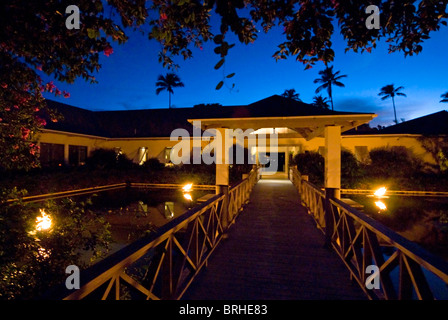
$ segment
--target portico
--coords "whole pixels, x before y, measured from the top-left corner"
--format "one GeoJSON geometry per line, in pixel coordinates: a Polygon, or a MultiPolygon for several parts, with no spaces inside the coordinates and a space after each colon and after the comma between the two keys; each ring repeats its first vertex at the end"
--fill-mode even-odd
{"type": "MultiPolygon", "coordinates": [[[[288,138],[302,137],[308,141],[317,137],[325,137],[325,188],[333,190],[335,197],[339,198],[341,175],[341,133],[371,121],[377,115],[369,113],[357,114],[345,114],[277,117],[254,117],[187,119],[191,124],[200,122],[201,130],[215,129],[219,132],[221,137],[225,137],[229,129],[253,130],[252,136],[257,137],[254,150],[249,151],[255,154],[259,164],[259,153],[278,153],[281,149],[284,153],[294,146],[287,143],[288,138]],[[259,145],[258,135],[270,136],[265,141],[270,142],[263,145],[259,145]],[[278,130],[279,134],[270,128],[283,128],[287,130],[278,130]]],[[[217,155],[221,158],[221,163],[216,165],[216,180],[217,190],[221,191],[229,187],[229,164],[224,160],[229,158],[229,149],[226,144],[217,142],[216,148],[221,148],[217,155]]],[[[248,143],[250,136],[246,134],[243,146],[254,145],[248,143]]],[[[285,161],[285,172],[287,176],[289,162],[285,161]]]]}

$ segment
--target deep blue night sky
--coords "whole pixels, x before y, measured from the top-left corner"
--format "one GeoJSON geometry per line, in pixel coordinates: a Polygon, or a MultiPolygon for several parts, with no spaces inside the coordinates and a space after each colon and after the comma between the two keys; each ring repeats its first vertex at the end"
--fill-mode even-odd
{"type": "MultiPolygon", "coordinates": [[[[335,53],[334,68],[349,77],[342,79],[346,88],[335,88],[333,92],[335,110],[361,112],[373,112],[378,114],[377,118],[371,122],[371,126],[393,124],[393,111],[391,99],[383,101],[377,95],[382,86],[393,83],[397,86],[404,86],[407,97],[396,97],[397,119],[410,119],[442,110],[448,109],[448,104],[439,103],[441,94],[448,91],[448,28],[444,27],[423,44],[423,52],[416,56],[406,57],[400,52],[388,54],[387,45],[383,40],[371,53],[345,53],[345,44],[336,26],[333,43],[335,53]]],[[[281,29],[277,28],[266,34],[261,32],[257,41],[250,45],[237,44],[229,53],[225,67],[226,74],[236,72],[235,76],[219,91],[214,89],[223,76],[223,70],[214,70],[214,66],[220,58],[212,52],[215,45],[211,42],[204,45],[203,50],[193,49],[194,58],[185,61],[181,58],[175,61],[181,65],[177,73],[185,84],[185,88],[176,88],[172,99],[173,107],[189,107],[201,103],[219,103],[223,105],[248,104],[275,94],[281,94],[286,89],[294,88],[304,102],[311,103],[317,86],[313,81],[324,67],[322,62],[305,71],[304,66],[291,57],[287,60],[276,62],[272,55],[276,50],[276,46],[284,40],[281,29]],[[231,83],[235,83],[235,88],[230,90],[231,83]]],[[[70,91],[71,97],[66,99],[46,95],[46,97],[72,105],[92,110],[112,110],[158,108],[168,108],[168,94],[164,92],[157,96],[155,92],[155,83],[158,76],[169,71],[156,61],[160,45],[140,34],[129,31],[130,39],[125,45],[113,45],[114,53],[108,57],[101,55],[102,68],[96,77],[100,84],[89,84],[80,78],[72,85],[56,83],[59,89],[70,91]]],[[[321,91],[322,95],[326,96],[326,91],[321,91]]]]}

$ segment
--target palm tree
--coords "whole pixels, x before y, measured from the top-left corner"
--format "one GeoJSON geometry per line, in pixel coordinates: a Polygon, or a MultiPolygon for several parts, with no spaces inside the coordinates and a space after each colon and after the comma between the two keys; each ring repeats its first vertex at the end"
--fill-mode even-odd
{"type": "Polygon", "coordinates": [[[166,76],[160,75],[158,77],[156,84],[157,87],[156,92],[157,96],[161,91],[167,90],[169,94],[169,108],[171,108],[171,94],[173,94],[173,88],[180,87],[184,87],[184,85],[179,77],[179,76],[174,73],[167,73],[166,76]]]}
{"type": "Polygon", "coordinates": [[[299,97],[300,94],[298,93],[296,93],[295,89],[288,89],[284,91],[284,93],[280,96],[291,99],[298,101],[302,101],[301,100],[299,97]]]}
{"type": "Polygon", "coordinates": [[[340,71],[333,73],[333,66],[329,67],[328,66],[323,70],[319,71],[319,75],[322,77],[314,80],[314,83],[321,83],[322,85],[318,87],[314,92],[318,93],[323,89],[327,89],[328,95],[330,99],[332,110],[334,110],[332,92],[332,85],[335,85],[339,87],[345,87],[345,85],[339,81],[342,77],[347,77],[347,75],[339,75],[340,71]]]}
{"type": "Polygon", "coordinates": [[[329,105],[326,97],[322,97],[322,95],[318,95],[320,96],[314,96],[313,99],[313,105],[317,107],[325,109],[329,109],[329,105]]]}
{"type": "Polygon", "coordinates": [[[447,92],[443,94],[442,93],[441,98],[444,98],[439,102],[444,102],[448,103],[448,92],[447,92]]]}
{"type": "Polygon", "coordinates": [[[380,93],[377,95],[382,96],[382,100],[384,100],[388,98],[392,98],[394,113],[395,123],[398,124],[398,120],[397,119],[395,103],[394,98],[396,96],[402,96],[406,97],[406,94],[399,92],[405,88],[401,86],[397,88],[394,87],[394,84],[390,84],[383,87],[381,89],[380,93]]]}

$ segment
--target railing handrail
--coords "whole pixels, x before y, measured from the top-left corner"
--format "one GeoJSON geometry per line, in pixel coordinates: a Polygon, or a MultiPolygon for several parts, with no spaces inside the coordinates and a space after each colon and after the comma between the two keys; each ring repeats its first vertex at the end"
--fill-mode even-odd
{"type": "Polygon", "coordinates": [[[394,246],[430,271],[437,275],[448,284],[448,262],[430,252],[416,243],[405,238],[379,222],[338,199],[330,199],[331,203],[344,209],[348,215],[349,215],[355,220],[363,225],[389,243],[394,246]]]}
{"type": "MultiPolygon", "coordinates": [[[[82,271],[80,277],[84,283],[90,283],[102,275],[116,272],[115,268],[120,269],[124,267],[123,263],[127,265],[131,264],[136,260],[129,257],[138,255],[140,251],[154,247],[161,242],[165,240],[174,230],[181,229],[184,225],[209,208],[216,202],[221,200],[225,196],[221,193],[211,198],[207,201],[193,208],[162,226],[156,231],[131,243],[112,254],[108,256],[86,269],[82,271]]],[[[57,291],[51,291],[45,296],[65,296],[65,299],[72,299],[78,296],[82,297],[85,292],[73,291],[66,288],[65,284],[62,284],[58,287],[54,289],[57,291]]]]}
{"type": "MultiPolygon", "coordinates": [[[[387,190],[388,195],[400,195],[407,196],[405,195],[414,196],[419,196],[426,197],[424,196],[439,197],[444,197],[448,196],[448,192],[446,191],[434,191],[412,190],[387,190]]],[[[341,189],[341,194],[349,194],[372,195],[375,191],[376,190],[366,189],[341,189]]]]}
{"type": "MultiPolygon", "coordinates": [[[[360,250],[355,254],[355,245],[359,249],[367,243],[356,243],[361,235],[358,231],[354,230],[355,222],[357,223],[357,230],[364,228],[375,235],[376,239],[371,240],[378,245],[380,240],[388,245],[397,249],[397,255],[384,262],[382,266],[382,270],[389,269],[393,265],[399,264],[400,272],[415,272],[417,276],[411,280],[415,289],[407,289],[417,291],[417,287],[421,285],[423,293],[418,292],[417,297],[432,297],[432,293],[428,291],[428,286],[426,278],[422,274],[422,270],[416,270],[416,266],[411,266],[409,262],[402,262],[401,254],[411,259],[416,263],[438,277],[448,285],[448,262],[417,244],[405,238],[379,222],[340,200],[333,198],[327,199],[329,206],[330,213],[322,213],[324,214],[332,214],[333,230],[328,230],[322,221],[328,221],[320,217],[316,217],[316,213],[312,212],[317,199],[310,199],[310,192],[320,198],[321,204],[320,211],[324,210],[323,205],[325,198],[325,192],[308,181],[303,180],[297,168],[291,168],[291,179],[298,190],[303,201],[317,221],[318,225],[326,234],[329,232],[332,240],[332,245],[350,270],[355,279],[370,298],[376,293],[367,290],[361,286],[365,285],[365,274],[363,270],[353,270],[357,269],[346,260],[349,255],[352,255],[352,260],[356,254],[364,255],[366,250],[373,250],[375,249],[365,247],[363,252],[360,250]],[[407,271],[403,271],[402,268],[407,268],[407,271]],[[309,202],[314,200],[314,204],[309,202]],[[350,226],[348,220],[351,219],[350,226]]],[[[395,292],[387,292],[383,295],[387,298],[395,298],[395,292]]],[[[400,292],[399,298],[403,296],[411,296],[413,292],[400,292]]],[[[388,285],[388,290],[393,286],[388,285]]],[[[400,278],[399,286],[402,286],[400,278]]],[[[368,234],[363,237],[369,237],[368,234]]],[[[361,259],[369,259],[365,257],[361,259]]]]}
{"type": "MultiPolygon", "coordinates": [[[[247,177],[229,189],[229,203],[225,202],[226,195],[222,193],[216,195],[205,202],[189,210],[161,227],[155,232],[128,245],[81,272],[80,278],[82,282],[81,288],[75,291],[70,290],[63,284],[54,288],[42,298],[47,299],[81,299],[93,292],[108,281],[110,281],[103,297],[109,295],[110,288],[114,285],[119,286],[118,282],[122,279],[142,292],[152,299],[159,298],[152,293],[152,289],[146,289],[126,274],[125,269],[144,256],[149,250],[154,249],[162,243],[166,243],[165,250],[176,250],[180,250],[183,261],[180,274],[169,280],[170,298],[179,298],[185,291],[191,282],[202,267],[218,243],[225,229],[222,219],[231,219],[227,222],[233,222],[242,206],[248,199],[250,191],[258,179],[258,169],[254,168],[247,177]],[[175,237],[175,233],[190,228],[188,248],[194,242],[199,245],[199,235],[203,239],[202,249],[196,248],[196,257],[190,257],[192,249],[184,250],[175,237]],[[187,262],[194,270],[190,280],[177,293],[177,288],[173,289],[173,284],[180,281],[183,267],[187,262]],[[222,215],[224,204],[234,209],[229,217],[222,215]],[[205,221],[204,214],[208,214],[207,227],[205,221]],[[210,248],[203,250],[208,243],[210,248]]],[[[153,286],[157,278],[162,264],[166,264],[166,259],[170,265],[169,269],[172,270],[173,258],[171,252],[162,255],[157,272],[153,280],[153,286]]]]}
{"type": "MultiPolygon", "coordinates": [[[[132,182],[128,183],[124,182],[123,183],[119,183],[85,188],[42,194],[27,196],[19,198],[25,202],[32,202],[43,201],[65,197],[82,195],[100,191],[107,191],[127,187],[125,186],[136,187],[156,188],[165,189],[179,189],[183,187],[183,184],[168,184],[148,183],[132,182]]],[[[193,190],[215,190],[215,185],[205,185],[193,184],[193,190]]],[[[5,203],[11,203],[20,200],[18,199],[8,199],[5,203]]]]}

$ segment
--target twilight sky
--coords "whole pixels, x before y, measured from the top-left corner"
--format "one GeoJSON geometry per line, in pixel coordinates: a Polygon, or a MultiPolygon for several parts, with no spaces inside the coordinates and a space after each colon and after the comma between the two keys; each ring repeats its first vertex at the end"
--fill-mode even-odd
{"type": "MultiPolygon", "coordinates": [[[[335,52],[334,68],[349,77],[341,79],[346,88],[336,88],[332,91],[336,111],[373,112],[379,116],[371,122],[371,126],[393,124],[393,111],[391,99],[382,101],[378,95],[380,88],[388,84],[405,87],[403,91],[408,97],[396,97],[397,118],[408,120],[442,110],[448,109],[448,103],[439,103],[441,94],[448,91],[448,28],[442,26],[441,30],[432,34],[431,38],[423,44],[423,51],[418,55],[405,58],[401,52],[387,54],[387,44],[383,41],[370,53],[345,52],[345,44],[337,26],[333,38],[333,48],[335,52]]],[[[291,57],[287,60],[276,62],[272,56],[278,44],[284,41],[281,28],[271,30],[268,34],[261,32],[257,41],[250,45],[241,44],[235,40],[236,46],[230,50],[224,67],[226,75],[235,71],[235,76],[227,81],[228,85],[217,91],[215,87],[223,76],[223,68],[217,70],[213,68],[220,58],[212,52],[215,46],[212,42],[204,44],[203,50],[192,49],[194,58],[185,61],[179,57],[176,61],[181,66],[177,73],[185,84],[185,88],[176,88],[172,97],[173,107],[189,107],[201,103],[219,103],[223,105],[233,105],[248,104],[275,94],[281,94],[286,89],[294,88],[304,102],[311,103],[317,86],[313,81],[324,67],[323,63],[316,64],[312,69],[304,70],[304,66],[291,57]],[[230,89],[233,82],[235,87],[230,89]]],[[[79,78],[73,85],[54,82],[59,89],[69,91],[71,96],[67,99],[46,95],[47,98],[90,110],[116,110],[158,108],[168,108],[168,92],[163,92],[156,96],[155,83],[158,75],[170,72],[156,61],[160,44],[128,29],[129,41],[123,45],[113,45],[114,53],[108,57],[101,54],[100,62],[103,67],[96,76],[99,83],[91,85],[79,78]]],[[[321,91],[322,96],[326,96],[326,91],[321,91]]],[[[54,80],[45,76],[43,80],[54,80]]],[[[231,44],[233,39],[229,37],[228,40],[231,44]]]]}

